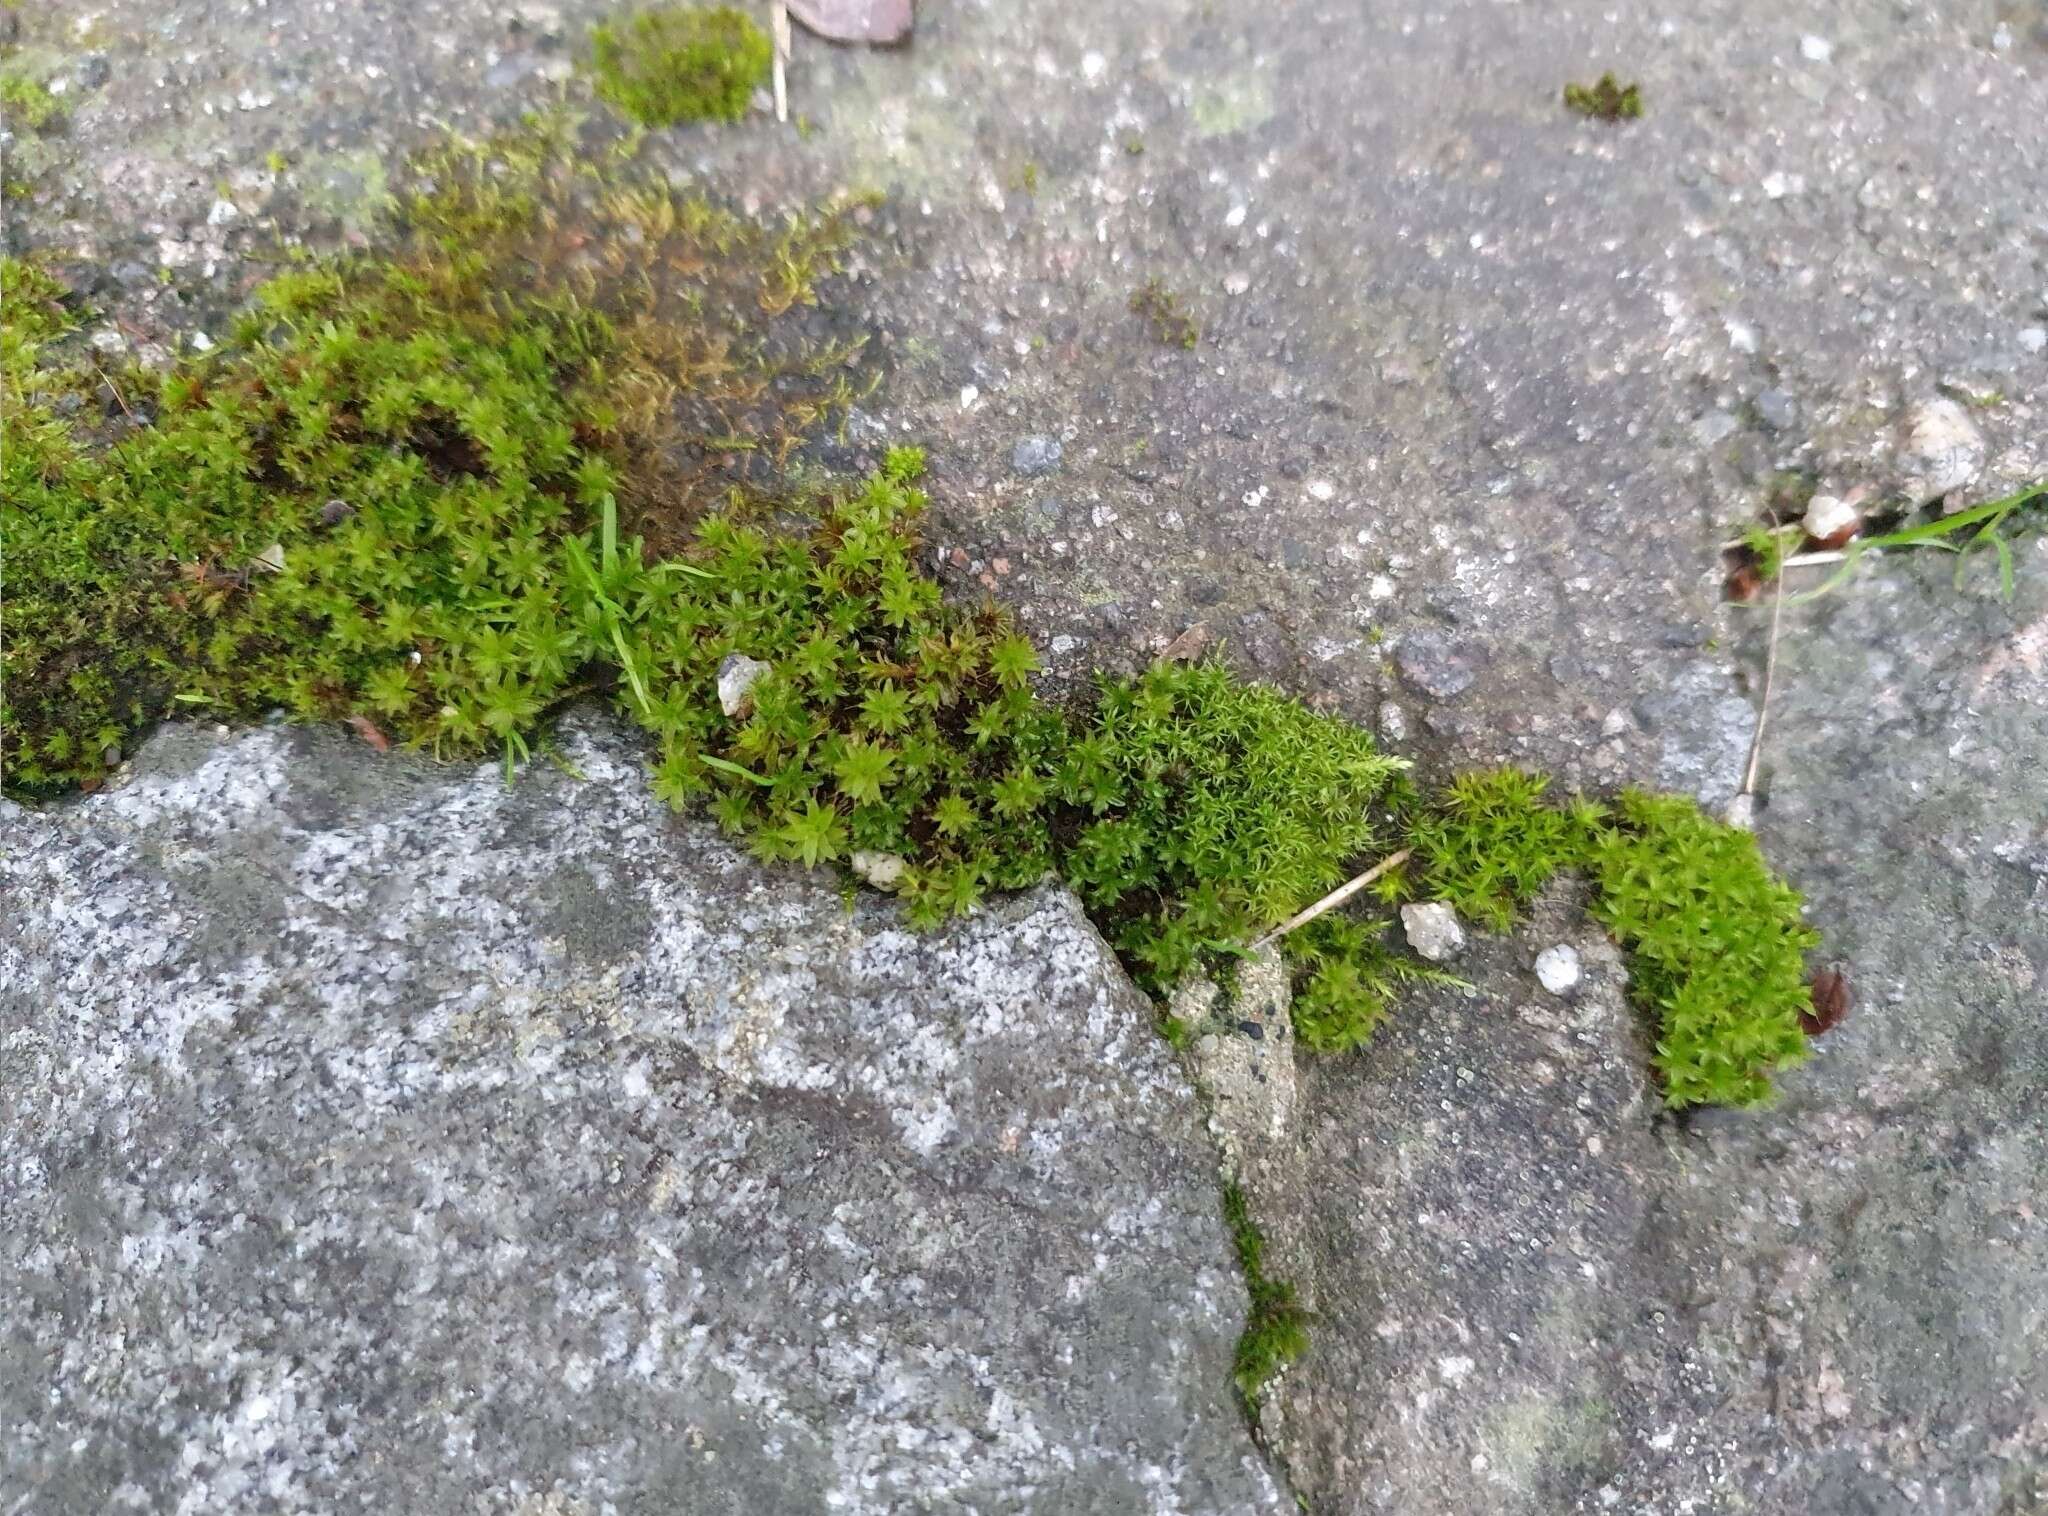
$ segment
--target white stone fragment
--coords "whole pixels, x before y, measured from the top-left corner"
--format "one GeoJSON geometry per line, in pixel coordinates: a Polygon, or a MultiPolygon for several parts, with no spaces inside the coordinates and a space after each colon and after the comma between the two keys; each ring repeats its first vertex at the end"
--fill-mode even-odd
{"type": "Polygon", "coordinates": [[[1405,934],[1411,947],[1420,956],[1430,962],[1445,962],[1462,953],[1466,945],[1466,938],[1456,913],[1450,905],[1441,901],[1403,905],[1400,912],[1405,934]]]}
{"type": "Polygon", "coordinates": [[[717,689],[721,707],[728,717],[743,717],[752,707],[751,688],[760,677],[771,670],[771,664],[737,653],[726,655],[719,665],[717,689]]]}
{"type": "Polygon", "coordinates": [[[1574,948],[1567,944],[1559,944],[1546,949],[1537,956],[1535,970],[1539,982],[1545,990],[1554,995],[1562,996],[1570,992],[1579,982],[1581,971],[1579,956],[1574,948]]]}

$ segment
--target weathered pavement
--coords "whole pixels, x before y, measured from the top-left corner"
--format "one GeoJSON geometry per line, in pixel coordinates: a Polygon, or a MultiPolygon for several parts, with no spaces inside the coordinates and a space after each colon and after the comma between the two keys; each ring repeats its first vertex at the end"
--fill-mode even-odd
{"type": "MultiPolygon", "coordinates": [[[[1368,720],[1432,769],[1513,757],[1589,786],[1648,780],[1722,800],[1736,787],[1763,659],[1759,617],[1718,606],[1715,544],[1755,512],[1775,472],[1807,469],[1833,490],[1890,483],[1902,415],[1938,393],[1959,400],[1984,440],[1972,500],[2048,475],[2048,15],[2038,4],[1619,7],[1089,4],[930,8],[911,51],[856,55],[801,43],[791,82],[810,137],[762,121],[665,141],[677,168],[766,210],[851,183],[892,191],[856,294],[885,334],[890,375],[863,423],[932,447],[947,574],[1020,605],[1062,674],[1132,661],[1199,620],[1246,666],[1368,720]],[[1557,90],[1609,67],[1644,84],[1648,118],[1612,129],[1563,114],[1557,90]],[[1155,344],[1125,301],[1155,276],[1184,296],[1204,335],[1189,352],[1155,344]],[[1059,439],[1058,466],[1025,478],[1012,461],[1028,437],[1059,439]]],[[[1941,562],[1885,562],[1824,602],[1787,612],[1760,829],[1858,986],[1858,1009],[1772,1111],[1675,1127],[1629,1097],[1624,1022],[1596,1014],[1608,989],[1591,957],[1582,1027],[1527,976],[1534,935],[1481,955],[1482,1000],[1413,1008],[1365,1056],[1302,1068],[1295,1172],[1260,1199],[1324,1312],[1320,1350],[1275,1396],[1273,1433],[1314,1509],[2030,1513],[2048,1506],[2048,872],[2048,553],[2034,535],[2010,603],[1941,562]]],[[[362,232],[382,161],[445,124],[473,130],[547,97],[593,7],[423,5],[381,8],[62,0],[23,27],[81,80],[43,192],[10,208],[11,239],[62,243],[105,265],[136,340],[169,342],[261,272],[241,256],[286,232],[327,244],[362,232]]]]}

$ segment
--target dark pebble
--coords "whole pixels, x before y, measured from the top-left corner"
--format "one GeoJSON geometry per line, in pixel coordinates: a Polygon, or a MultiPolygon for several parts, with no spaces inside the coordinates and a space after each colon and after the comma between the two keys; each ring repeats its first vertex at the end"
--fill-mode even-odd
{"type": "Polygon", "coordinates": [[[1419,693],[1438,700],[1453,699],[1470,689],[1487,658],[1482,648],[1438,630],[1426,628],[1404,636],[1394,655],[1396,669],[1403,681],[1419,693]]]}
{"type": "Polygon", "coordinates": [[[1028,478],[1045,476],[1058,468],[1062,455],[1062,446],[1057,439],[1044,435],[1033,435],[1020,440],[1012,450],[1010,461],[1012,470],[1019,475],[1028,478]]]}

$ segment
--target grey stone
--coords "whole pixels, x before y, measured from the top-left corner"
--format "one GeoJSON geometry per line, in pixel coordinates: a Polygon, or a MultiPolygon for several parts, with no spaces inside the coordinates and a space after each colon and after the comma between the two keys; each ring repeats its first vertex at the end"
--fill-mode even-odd
{"type": "Polygon", "coordinates": [[[1408,945],[1420,956],[1433,963],[1446,962],[1465,950],[1466,938],[1455,910],[1444,902],[1405,903],[1399,910],[1408,945]]]}
{"type": "Polygon", "coordinates": [[[1755,405],[1759,418],[1768,426],[1777,431],[1789,430],[1798,419],[1798,406],[1793,396],[1785,390],[1775,387],[1761,392],[1756,396],[1755,405]]]}
{"type": "Polygon", "coordinates": [[[1033,435],[1020,440],[1012,450],[1010,458],[1012,470],[1020,476],[1031,478],[1046,476],[1057,469],[1061,461],[1063,449],[1059,439],[1046,435],[1033,435]]]}
{"type": "Polygon", "coordinates": [[[1404,635],[1393,656],[1399,676],[1417,692],[1439,700],[1454,699],[1472,687],[1485,654],[1473,644],[1436,629],[1426,628],[1404,635]]]}
{"type": "Polygon", "coordinates": [[[1637,700],[1632,711],[1645,730],[1658,738],[1657,782],[1662,788],[1693,795],[1711,808],[1723,807],[1741,785],[1756,712],[1732,675],[1706,661],[1690,661],[1668,675],[1664,690],[1637,700]]]}
{"type": "Polygon", "coordinates": [[[1139,997],[1067,893],[1038,889],[921,938],[873,896],[848,909],[831,879],[755,866],[706,826],[673,818],[648,792],[639,744],[595,717],[562,733],[570,774],[536,764],[509,788],[495,766],[456,772],[364,752],[344,735],[275,727],[220,741],[187,729],[153,738],[125,785],[55,810],[0,815],[0,1313],[0,1509],[60,1516],[136,1511],[615,1513],[1268,1511],[1283,1507],[1232,1400],[1229,1364],[1245,1306],[1195,1102],[1139,997]]]}
{"type": "Polygon", "coordinates": [[[1901,476],[1897,486],[1911,504],[1918,506],[1969,486],[1981,472],[1986,458],[1986,445],[1981,433],[1961,404],[1945,395],[1920,401],[1909,408],[1900,422],[1897,464],[1901,476]]]}
{"type": "Polygon", "coordinates": [[[1740,428],[1740,423],[1735,416],[1725,411],[1714,410],[1699,418],[1694,425],[1694,435],[1702,447],[1712,447],[1734,435],[1740,428]]]}
{"type": "Polygon", "coordinates": [[[1861,523],[1861,514],[1855,505],[1837,496],[1817,493],[1809,502],[1802,519],[1802,526],[1809,537],[1819,541],[1831,539],[1842,533],[1852,533],[1861,523]]]}

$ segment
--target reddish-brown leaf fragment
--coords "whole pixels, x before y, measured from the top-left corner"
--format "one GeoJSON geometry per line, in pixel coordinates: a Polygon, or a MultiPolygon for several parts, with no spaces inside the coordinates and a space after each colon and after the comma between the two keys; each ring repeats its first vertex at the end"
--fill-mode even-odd
{"type": "Polygon", "coordinates": [[[832,41],[886,45],[901,43],[910,36],[914,18],[914,0],[784,0],[788,14],[811,32],[832,41]]]}
{"type": "Polygon", "coordinates": [[[367,716],[358,714],[347,717],[347,723],[363,741],[379,752],[388,751],[391,745],[390,738],[367,716]]]}
{"type": "Polygon", "coordinates": [[[1800,1013],[1801,1028],[1810,1036],[1817,1036],[1833,1029],[1844,1021],[1852,1008],[1853,999],[1849,985],[1843,973],[1830,969],[1817,972],[1810,981],[1811,1008],[1800,1013]]]}
{"type": "Polygon", "coordinates": [[[1155,662],[1165,664],[1180,661],[1191,661],[1200,653],[1209,640],[1209,633],[1205,623],[1198,622],[1189,626],[1167,644],[1157,655],[1155,662]]]}

